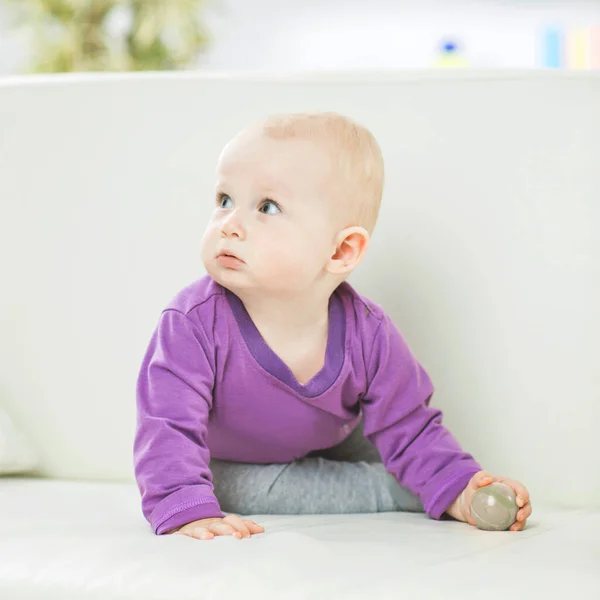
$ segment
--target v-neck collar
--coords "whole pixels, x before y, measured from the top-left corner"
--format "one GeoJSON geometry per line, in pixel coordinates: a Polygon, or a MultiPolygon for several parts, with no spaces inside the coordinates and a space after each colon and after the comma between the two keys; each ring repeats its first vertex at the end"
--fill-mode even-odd
{"type": "Polygon", "coordinates": [[[226,296],[243,338],[251,354],[262,368],[295,391],[305,397],[314,397],[321,394],[331,387],[338,377],[344,364],[346,328],[346,317],[343,302],[336,290],[332,295],[329,302],[328,336],[324,366],[314,377],[305,384],[301,384],[296,378],[290,369],[268,345],[255,325],[240,298],[224,287],[226,296]]]}

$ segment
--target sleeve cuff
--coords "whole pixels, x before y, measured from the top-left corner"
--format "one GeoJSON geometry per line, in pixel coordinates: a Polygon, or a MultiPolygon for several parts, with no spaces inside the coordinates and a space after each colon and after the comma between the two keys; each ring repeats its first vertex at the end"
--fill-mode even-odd
{"type": "Polygon", "coordinates": [[[225,515],[221,512],[219,504],[213,492],[212,486],[201,484],[183,487],[164,498],[155,506],[150,515],[149,521],[155,533],[159,535],[176,527],[181,526],[192,521],[207,518],[221,518],[225,515]]]}
{"type": "Polygon", "coordinates": [[[478,472],[482,470],[481,467],[474,467],[468,470],[462,470],[454,474],[431,498],[424,507],[427,514],[434,519],[440,520],[445,512],[465,488],[473,476],[478,472]]]}
{"type": "Polygon", "coordinates": [[[160,535],[170,530],[184,525],[193,521],[208,518],[221,518],[225,516],[220,509],[218,503],[214,502],[208,502],[204,503],[200,503],[184,508],[161,522],[154,523],[155,534],[160,535]]]}

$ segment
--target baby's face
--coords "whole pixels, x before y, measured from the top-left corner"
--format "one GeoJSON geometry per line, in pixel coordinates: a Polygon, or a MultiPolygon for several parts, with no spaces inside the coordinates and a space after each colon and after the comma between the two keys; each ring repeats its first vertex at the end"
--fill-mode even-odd
{"type": "Polygon", "coordinates": [[[324,267],[333,252],[335,233],[331,184],[330,179],[331,164],[327,152],[316,143],[300,139],[273,139],[258,131],[243,132],[225,147],[218,164],[215,209],[202,240],[202,257],[207,271],[215,281],[233,291],[258,290],[280,295],[293,295],[304,292],[318,279],[324,276],[324,267]]]}

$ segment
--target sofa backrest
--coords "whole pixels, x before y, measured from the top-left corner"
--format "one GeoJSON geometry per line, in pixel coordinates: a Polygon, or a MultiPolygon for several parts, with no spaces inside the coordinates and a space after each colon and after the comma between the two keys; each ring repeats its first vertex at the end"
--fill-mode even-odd
{"type": "Polygon", "coordinates": [[[343,112],[371,128],[381,144],[386,162],[386,186],[381,214],[368,255],[350,281],[389,312],[436,385],[433,403],[444,411],[446,425],[487,470],[523,480],[541,501],[573,506],[600,505],[600,453],[596,443],[600,419],[600,82],[599,74],[530,72],[300,75],[294,76],[171,74],[37,77],[8,79],[0,83],[0,400],[41,454],[40,474],[52,477],[122,480],[132,479],[132,439],[135,421],[135,382],[142,356],[162,308],[178,290],[203,274],[198,244],[211,208],[216,161],[223,144],[244,125],[268,113],[317,109],[343,112]]]}

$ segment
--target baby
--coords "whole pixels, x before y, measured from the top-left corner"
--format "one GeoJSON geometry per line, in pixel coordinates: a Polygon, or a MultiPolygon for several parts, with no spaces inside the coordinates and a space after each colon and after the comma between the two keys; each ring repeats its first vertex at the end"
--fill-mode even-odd
{"type": "Polygon", "coordinates": [[[469,506],[474,491],[497,480],[515,489],[519,510],[511,531],[522,530],[532,510],[527,489],[519,482],[487,473],[442,424],[442,413],[429,405],[434,387],[396,327],[380,306],[359,294],[345,281],[363,259],[378,217],[385,173],[380,148],[369,130],[338,114],[320,113],[273,116],[244,130],[226,145],[219,159],[213,214],[202,240],[202,258],[208,274],[181,291],[163,311],[144,358],[138,381],[134,464],[144,514],[156,534],[177,533],[204,540],[225,534],[240,538],[263,532],[264,528],[236,514],[423,511],[433,519],[452,518],[474,525],[469,506]]]}

